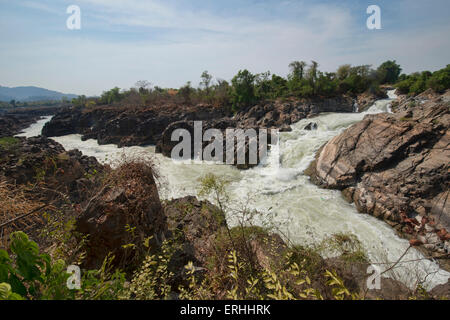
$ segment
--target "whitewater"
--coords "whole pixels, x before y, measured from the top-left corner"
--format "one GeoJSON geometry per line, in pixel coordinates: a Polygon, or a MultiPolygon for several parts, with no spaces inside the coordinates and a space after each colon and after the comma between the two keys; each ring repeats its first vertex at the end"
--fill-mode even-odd
{"type": "MultiPolygon", "coordinates": [[[[232,203],[242,202],[263,213],[273,213],[271,223],[279,228],[293,243],[303,245],[313,245],[334,234],[341,233],[352,233],[360,240],[371,262],[379,267],[383,271],[400,258],[409,246],[409,242],[397,236],[393,228],[384,222],[369,215],[358,213],[354,205],[346,202],[339,191],[321,189],[310,182],[304,171],[313,160],[319,148],[350,126],[360,121],[368,114],[390,112],[391,103],[396,97],[393,91],[388,91],[388,99],[376,101],[367,111],[360,113],[325,113],[311,119],[304,119],[292,126],[292,132],[280,133],[278,145],[271,148],[266,163],[249,170],[242,171],[228,165],[199,162],[177,162],[155,153],[155,146],[118,148],[114,145],[100,145],[94,140],[81,141],[81,135],[76,134],[52,138],[64,146],[66,150],[79,149],[84,155],[96,157],[99,162],[111,165],[124,155],[128,158],[133,157],[152,156],[157,165],[160,177],[160,195],[162,199],[180,198],[189,195],[197,196],[199,185],[199,179],[210,172],[229,181],[227,188],[232,203]],[[311,131],[304,130],[305,126],[311,122],[317,123],[319,129],[311,131]]],[[[431,289],[437,285],[447,283],[450,273],[440,269],[437,263],[424,258],[424,254],[413,248],[394,269],[382,275],[397,279],[412,288],[421,280],[426,289],[431,289]]],[[[45,117],[25,130],[20,136],[30,137],[39,135],[44,125],[52,118],[45,117]]],[[[229,217],[228,222],[232,225],[236,222],[229,217]]],[[[264,223],[256,219],[256,223],[264,223]]]]}

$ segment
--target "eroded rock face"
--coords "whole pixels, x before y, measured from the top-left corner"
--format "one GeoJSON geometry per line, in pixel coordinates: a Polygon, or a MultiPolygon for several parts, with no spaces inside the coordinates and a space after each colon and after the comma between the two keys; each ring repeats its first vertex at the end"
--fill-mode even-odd
{"type": "MultiPolygon", "coordinates": [[[[377,101],[377,100],[384,99],[388,98],[388,97],[385,91],[384,91],[377,94],[367,92],[359,95],[358,96],[356,100],[356,104],[355,106],[358,112],[362,112],[365,111],[377,101]]],[[[389,87],[385,90],[391,90],[395,88],[393,88],[389,87]]]]}
{"type": "Polygon", "coordinates": [[[59,198],[61,193],[66,194],[71,201],[77,203],[84,201],[89,193],[88,191],[93,188],[93,181],[87,178],[101,172],[103,168],[94,157],[83,156],[80,151],[76,150],[67,151],[58,143],[50,139],[42,137],[25,138],[12,138],[9,145],[0,146],[0,177],[13,184],[24,185],[30,183],[34,184],[39,183],[45,185],[47,191],[40,191],[47,201],[52,201],[59,198]]]}
{"type": "MultiPolygon", "coordinates": [[[[206,121],[202,123],[198,138],[202,141],[202,159],[205,159],[205,154],[208,156],[217,157],[216,161],[220,161],[235,166],[240,169],[248,169],[255,166],[261,162],[262,157],[265,157],[266,153],[259,149],[264,147],[268,150],[272,141],[272,130],[263,128],[240,128],[235,120],[227,118],[225,119],[206,121]],[[217,149],[212,150],[212,144],[216,139],[215,135],[210,141],[203,141],[205,134],[210,129],[220,130],[220,140],[222,157],[221,158],[216,155],[217,149]],[[239,137],[232,140],[227,140],[227,134],[233,135],[239,137]],[[228,162],[227,153],[229,149],[232,157],[228,162]],[[260,136],[260,129],[265,129],[265,135],[260,136]],[[244,158],[238,160],[242,154],[244,158]],[[252,137],[247,139],[247,134],[252,137]],[[245,140],[243,144],[239,142],[245,140]],[[229,128],[232,132],[227,131],[229,128]]],[[[179,159],[190,159],[199,158],[195,151],[194,145],[195,133],[195,126],[194,121],[188,121],[184,120],[170,124],[167,129],[163,132],[162,136],[156,147],[156,152],[162,153],[165,157],[172,157],[172,152],[177,145],[185,141],[180,138],[180,141],[172,141],[173,134],[178,130],[186,130],[190,135],[190,155],[178,154],[174,155],[179,159]]]]}
{"type": "Polygon", "coordinates": [[[148,237],[152,237],[151,245],[155,248],[159,245],[167,228],[165,215],[160,202],[157,186],[152,171],[149,167],[142,167],[138,164],[124,164],[110,175],[110,179],[87,204],[77,219],[76,226],[77,231],[89,237],[86,250],[87,254],[84,264],[85,268],[94,269],[99,268],[108,254],[114,255],[113,265],[119,267],[132,270],[140,261],[140,248],[148,237]],[[136,248],[125,248],[130,244],[135,244],[136,248]]]}
{"type": "Polygon", "coordinates": [[[165,156],[169,155],[174,145],[170,140],[171,132],[178,127],[185,127],[194,121],[203,121],[206,128],[215,128],[221,130],[228,127],[245,129],[256,128],[278,128],[284,131],[291,131],[290,125],[306,117],[312,117],[322,112],[353,112],[353,99],[349,97],[340,97],[331,99],[294,100],[286,102],[279,101],[255,106],[244,109],[234,116],[225,108],[217,108],[210,105],[184,106],[171,105],[136,108],[128,108],[117,106],[104,106],[87,109],[74,108],[61,110],[43,129],[43,135],[50,137],[77,133],[82,135],[82,140],[95,139],[101,144],[116,144],[120,147],[129,146],[157,145],[157,152],[162,152],[165,156]]]}
{"type": "Polygon", "coordinates": [[[255,127],[280,128],[284,125],[291,125],[305,118],[309,118],[317,115],[323,112],[353,112],[353,100],[349,97],[338,97],[338,98],[306,100],[282,102],[280,101],[261,105],[257,105],[243,110],[236,114],[235,119],[239,122],[242,127],[255,127]]]}
{"type": "Polygon", "coordinates": [[[83,135],[82,140],[93,139],[98,140],[99,144],[116,144],[120,147],[125,146],[139,146],[156,144],[159,140],[165,129],[172,123],[183,120],[196,120],[201,121],[213,119],[217,119],[227,116],[224,110],[207,105],[200,105],[193,107],[158,106],[152,107],[135,109],[116,106],[109,106],[97,107],[87,110],[78,108],[66,109],[56,114],[52,120],[43,127],[43,135],[48,136],[60,136],[75,133],[83,135]]]}
{"type": "Polygon", "coordinates": [[[318,126],[317,123],[313,122],[311,122],[303,129],[306,130],[310,131],[313,130],[317,130],[318,126]]]}
{"type": "Polygon", "coordinates": [[[218,235],[224,231],[226,227],[226,220],[224,215],[217,207],[206,201],[200,201],[195,197],[189,196],[184,198],[168,201],[164,206],[169,232],[168,236],[177,239],[183,243],[183,249],[175,255],[175,259],[181,270],[189,262],[202,266],[206,265],[206,259],[212,254],[214,243],[218,235]]]}
{"type": "Polygon", "coordinates": [[[39,118],[38,116],[26,116],[8,115],[0,116],[0,138],[13,136],[19,133],[23,129],[29,126],[39,118]]]}
{"type": "MultiPolygon", "coordinates": [[[[393,226],[400,223],[399,229],[405,228],[405,217],[401,214],[406,214],[406,218],[418,216],[431,216],[434,220],[433,233],[442,228],[450,229],[449,221],[450,211],[449,191],[450,135],[450,91],[440,97],[428,91],[412,99],[404,99],[393,114],[368,115],[364,119],[327,143],[318,153],[309,171],[313,182],[323,187],[343,190],[346,198],[357,205],[358,210],[392,222],[393,226]]],[[[441,253],[448,252],[449,248],[436,244],[432,249],[441,253]]]]}
{"type": "Polygon", "coordinates": [[[0,138],[5,137],[13,136],[18,134],[24,129],[28,127],[35,122],[40,119],[40,117],[54,114],[61,108],[57,107],[22,107],[18,108],[5,110],[0,110],[0,138]]]}

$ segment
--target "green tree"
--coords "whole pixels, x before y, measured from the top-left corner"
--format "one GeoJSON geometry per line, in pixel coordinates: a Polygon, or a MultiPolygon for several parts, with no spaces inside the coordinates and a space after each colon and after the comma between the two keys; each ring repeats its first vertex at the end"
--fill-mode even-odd
{"type": "Polygon", "coordinates": [[[194,92],[194,90],[191,85],[191,83],[189,80],[184,86],[179,89],[177,95],[182,97],[183,101],[183,103],[190,104],[191,102],[191,97],[194,92]]]}
{"type": "Polygon", "coordinates": [[[255,102],[255,86],[254,84],[255,80],[255,76],[247,70],[240,70],[236,76],[232,80],[231,95],[231,99],[233,106],[233,111],[237,111],[244,107],[246,107],[255,102]]]}
{"type": "Polygon", "coordinates": [[[208,95],[210,92],[210,88],[212,81],[213,77],[207,72],[209,71],[204,71],[201,76],[201,80],[202,79],[200,83],[201,87],[203,87],[208,95]]]}
{"type": "Polygon", "coordinates": [[[336,73],[338,79],[342,81],[343,80],[344,80],[348,77],[349,77],[351,72],[351,68],[352,68],[350,64],[346,64],[339,67],[336,73]]]}
{"type": "Polygon", "coordinates": [[[116,87],[112,89],[103,93],[100,99],[101,103],[106,104],[112,104],[116,102],[120,102],[122,98],[122,96],[120,93],[120,88],[116,87]]]}
{"type": "Polygon", "coordinates": [[[268,71],[263,73],[255,75],[255,95],[258,100],[262,100],[270,98],[271,94],[272,87],[270,77],[270,72],[268,71]]]}
{"type": "Polygon", "coordinates": [[[291,72],[289,76],[290,79],[294,79],[300,80],[304,78],[304,75],[306,64],[307,66],[306,62],[302,61],[294,61],[289,64],[289,67],[291,71],[291,72]]]}
{"type": "Polygon", "coordinates": [[[402,70],[402,68],[397,64],[395,60],[392,61],[388,60],[380,65],[378,69],[377,68],[377,73],[381,84],[387,84],[385,83],[393,84],[397,82],[402,70]]]}
{"type": "Polygon", "coordinates": [[[272,75],[271,84],[271,98],[276,98],[285,96],[288,91],[288,81],[282,77],[274,74],[272,75]]]}
{"type": "Polygon", "coordinates": [[[450,64],[445,68],[435,72],[427,81],[427,86],[431,88],[435,91],[441,93],[450,88],[450,64]]]}
{"type": "Polygon", "coordinates": [[[85,95],[81,95],[76,98],[72,99],[72,104],[77,107],[84,107],[86,104],[87,103],[87,99],[85,95]]]}
{"type": "Polygon", "coordinates": [[[145,80],[140,80],[136,82],[135,86],[138,90],[141,96],[148,95],[150,92],[152,84],[149,81],[145,80]]]}
{"type": "Polygon", "coordinates": [[[315,61],[311,61],[311,64],[307,72],[307,77],[310,83],[310,85],[313,89],[313,92],[316,93],[316,85],[318,77],[318,63],[315,61]]]}

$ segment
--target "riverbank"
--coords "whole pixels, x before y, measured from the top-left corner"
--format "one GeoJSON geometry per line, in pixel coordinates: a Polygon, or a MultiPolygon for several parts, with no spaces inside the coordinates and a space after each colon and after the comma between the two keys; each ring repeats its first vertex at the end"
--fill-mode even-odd
{"type": "Polygon", "coordinates": [[[412,246],[419,247],[429,256],[437,259],[443,268],[450,270],[450,236],[449,232],[450,228],[449,183],[450,138],[449,134],[450,120],[449,108],[450,102],[450,90],[440,96],[430,90],[414,97],[401,97],[395,102],[393,114],[368,115],[364,119],[334,138],[321,148],[308,170],[313,182],[322,187],[341,190],[347,201],[354,202],[359,212],[367,213],[385,221],[390,225],[403,237],[409,240],[412,246]]]}
{"type": "Polygon", "coordinates": [[[6,137],[10,137],[21,133],[24,129],[28,128],[33,124],[43,117],[51,115],[56,113],[60,109],[56,107],[41,107],[39,108],[18,108],[10,110],[0,110],[0,130],[0,138],[6,137]]]}
{"type": "MultiPolygon", "coordinates": [[[[107,163],[113,166],[125,155],[129,158],[152,157],[157,165],[161,179],[158,190],[161,200],[177,199],[186,196],[198,196],[199,178],[211,173],[228,180],[226,188],[231,200],[237,205],[244,204],[264,214],[271,213],[271,222],[296,245],[313,246],[337,233],[354,234],[368,255],[369,261],[380,263],[387,266],[392,265],[402,256],[409,245],[407,241],[399,239],[391,227],[383,222],[369,216],[358,215],[354,207],[346,203],[340,193],[315,187],[303,173],[320,147],[366,115],[389,111],[392,99],[380,100],[364,113],[334,113],[322,114],[312,119],[305,119],[292,125],[292,131],[281,133],[279,147],[271,150],[267,163],[246,171],[238,170],[230,166],[199,162],[179,163],[156,153],[154,147],[130,147],[118,148],[114,145],[100,145],[94,140],[82,141],[81,136],[76,134],[54,138],[68,150],[79,149],[85,155],[96,157],[102,163],[107,163]],[[312,121],[317,125],[316,130],[304,130],[312,121]]],[[[407,252],[403,260],[408,262],[399,264],[392,270],[383,275],[399,280],[411,287],[425,279],[424,284],[429,290],[447,282],[448,275],[437,267],[434,262],[426,259],[421,253],[413,248],[407,252]]],[[[227,216],[228,223],[233,228],[237,223],[232,216],[227,216]]],[[[255,224],[262,225],[263,221],[256,219],[255,224]]],[[[39,128],[33,128],[32,132],[38,132],[39,128]]],[[[206,198],[211,201],[215,199],[206,198]]]]}
{"type": "MultiPolygon", "coordinates": [[[[279,147],[271,150],[267,163],[246,171],[241,171],[229,166],[202,162],[178,163],[155,152],[155,147],[129,147],[119,148],[115,145],[100,145],[94,140],[82,141],[80,134],[52,138],[64,146],[67,150],[78,149],[85,155],[96,157],[100,162],[113,165],[125,155],[129,158],[152,157],[157,165],[162,181],[158,189],[161,199],[175,199],[186,196],[198,196],[198,179],[210,173],[229,180],[226,188],[231,200],[238,204],[245,204],[264,213],[273,213],[271,220],[293,243],[309,246],[316,244],[337,233],[350,233],[356,235],[367,253],[370,261],[393,265],[409,246],[408,241],[399,239],[394,230],[387,224],[375,218],[358,214],[354,207],[346,202],[339,192],[320,189],[313,185],[303,173],[313,159],[318,149],[327,142],[353,124],[362,120],[365,115],[389,111],[392,99],[377,101],[369,110],[363,113],[334,113],[322,114],[312,119],[305,119],[291,126],[293,131],[281,133],[279,147]],[[316,123],[317,130],[304,130],[312,122],[316,123]]],[[[425,284],[428,289],[447,282],[448,275],[437,268],[435,263],[426,259],[419,251],[413,249],[408,251],[403,260],[409,263],[401,263],[392,270],[383,275],[398,279],[412,287],[421,279],[426,278],[425,284]],[[427,276],[430,271],[433,275],[427,276]]],[[[235,227],[236,221],[231,217],[226,217],[229,224],[235,227]]],[[[254,221],[260,225],[263,221],[254,221]]]]}
{"type": "MultiPolygon", "coordinates": [[[[367,269],[370,264],[357,238],[350,235],[338,234],[326,239],[317,248],[297,246],[287,243],[273,230],[255,226],[231,227],[228,223],[224,209],[191,196],[162,202],[158,196],[157,167],[147,160],[123,160],[115,170],[100,165],[94,158],[84,156],[78,151],[67,151],[59,144],[49,139],[38,137],[34,138],[18,138],[8,146],[0,146],[9,155],[0,159],[2,206],[10,216],[2,216],[1,224],[16,219],[8,227],[6,235],[18,230],[26,231],[52,259],[58,257],[70,264],[82,262],[83,273],[100,268],[107,256],[114,255],[109,268],[119,268],[132,285],[116,287],[117,298],[125,298],[119,292],[134,299],[161,298],[176,299],[187,294],[192,298],[224,299],[233,297],[262,299],[274,289],[270,286],[264,288],[264,293],[253,287],[249,292],[247,280],[260,278],[267,279],[271,274],[278,276],[286,297],[309,299],[337,299],[333,284],[329,284],[330,276],[343,281],[339,288],[349,290],[341,296],[345,299],[406,299],[418,295],[396,280],[381,278],[382,290],[367,290],[367,269]],[[167,273],[157,275],[159,280],[164,280],[165,293],[159,293],[162,283],[142,282],[134,271],[145,270],[148,282],[154,275],[148,267],[142,254],[151,247],[154,254],[159,253],[161,260],[151,262],[159,268],[167,268],[167,273]],[[232,253],[236,255],[237,279],[229,278],[229,262],[220,258],[232,253]],[[200,279],[213,279],[211,285],[204,281],[195,288],[179,290],[190,282],[192,275],[200,279]],[[320,253],[328,250],[336,251],[337,256],[331,259],[322,257],[320,253]],[[197,272],[189,276],[184,270],[190,261],[197,272]],[[236,292],[230,296],[229,285],[237,280],[236,292]],[[34,213],[25,219],[20,216],[33,208],[34,213]]],[[[427,294],[426,299],[442,298],[443,292],[439,285],[427,294]]],[[[215,193],[214,186],[204,181],[198,185],[215,193]]],[[[2,226],[3,236],[6,229],[2,226]]]]}

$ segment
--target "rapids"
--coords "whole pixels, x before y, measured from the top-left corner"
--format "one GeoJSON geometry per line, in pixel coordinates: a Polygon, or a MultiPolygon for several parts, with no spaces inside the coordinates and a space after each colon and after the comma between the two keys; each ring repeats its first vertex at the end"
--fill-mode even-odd
{"type": "MultiPolygon", "coordinates": [[[[355,206],[346,202],[339,191],[321,189],[310,182],[303,172],[314,158],[316,152],[321,146],[353,124],[363,119],[365,115],[391,111],[390,107],[392,100],[396,98],[394,91],[388,91],[389,99],[380,100],[364,113],[325,113],[311,119],[305,119],[291,126],[294,131],[280,134],[280,144],[271,149],[267,163],[243,172],[226,165],[196,162],[186,163],[176,162],[155,153],[155,147],[128,147],[119,149],[114,145],[99,145],[95,140],[81,141],[81,136],[76,134],[53,138],[67,149],[79,149],[83,154],[96,157],[100,162],[112,164],[124,154],[128,157],[133,156],[152,155],[158,166],[160,177],[160,196],[164,199],[178,198],[188,195],[197,195],[200,178],[209,172],[229,180],[228,191],[233,203],[246,202],[250,199],[249,205],[253,208],[273,215],[270,222],[279,227],[283,234],[296,244],[307,245],[317,243],[328,236],[338,233],[354,233],[361,242],[372,263],[380,263],[379,267],[383,271],[392,263],[396,262],[408,247],[410,242],[398,237],[389,225],[371,216],[358,213],[355,206]],[[318,129],[311,132],[303,129],[311,121],[318,123],[318,129]]],[[[427,273],[432,273],[425,281],[424,287],[430,289],[449,280],[450,273],[440,269],[436,263],[426,259],[418,250],[412,248],[395,269],[383,275],[391,277],[401,281],[410,287],[414,287],[418,280],[423,279],[427,273]]],[[[38,135],[43,126],[50,118],[46,117],[26,130],[22,135],[28,137],[38,135]]],[[[233,224],[233,219],[229,216],[228,223],[233,224]]],[[[261,225],[264,221],[255,221],[261,225]]]]}

